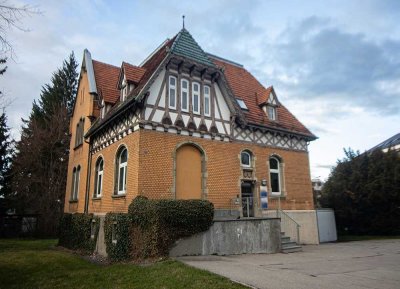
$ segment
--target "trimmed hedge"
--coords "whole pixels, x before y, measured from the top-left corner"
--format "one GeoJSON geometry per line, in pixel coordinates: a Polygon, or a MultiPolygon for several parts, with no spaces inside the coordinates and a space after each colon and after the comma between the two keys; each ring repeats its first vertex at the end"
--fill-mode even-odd
{"type": "Polygon", "coordinates": [[[110,260],[115,261],[121,261],[130,258],[130,252],[131,242],[130,238],[131,220],[130,216],[128,214],[118,213],[107,213],[105,219],[104,228],[106,248],[107,253],[110,260]],[[113,232],[114,234],[114,242],[113,239],[113,232]]]}
{"type": "Polygon", "coordinates": [[[99,218],[94,216],[93,214],[88,214],[76,213],[74,214],[64,213],[60,220],[59,229],[59,240],[58,245],[74,250],[78,250],[87,253],[92,253],[94,250],[96,245],[97,237],[99,230],[99,218]],[[95,219],[94,228],[94,238],[91,237],[92,223],[95,219]]]}
{"type": "Polygon", "coordinates": [[[187,237],[206,230],[211,226],[213,218],[214,210],[213,204],[208,201],[202,200],[172,200],[168,199],[158,200],[149,200],[145,197],[139,196],[133,200],[128,209],[132,221],[131,236],[132,244],[131,253],[133,258],[140,259],[155,257],[167,256],[172,245],[180,238],[187,237]]]}

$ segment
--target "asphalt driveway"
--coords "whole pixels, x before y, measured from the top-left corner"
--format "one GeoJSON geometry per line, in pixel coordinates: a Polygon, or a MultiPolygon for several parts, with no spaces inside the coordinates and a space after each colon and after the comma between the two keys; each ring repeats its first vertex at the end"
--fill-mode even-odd
{"type": "Polygon", "coordinates": [[[191,266],[213,272],[254,288],[283,289],[308,289],[319,288],[336,289],[359,288],[400,289],[400,239],[388,240],[364,241],[303,246],[303,252],[288,254],[257,254],[226,256],[208,256],[182,257],[176,258],[191,266]]]}

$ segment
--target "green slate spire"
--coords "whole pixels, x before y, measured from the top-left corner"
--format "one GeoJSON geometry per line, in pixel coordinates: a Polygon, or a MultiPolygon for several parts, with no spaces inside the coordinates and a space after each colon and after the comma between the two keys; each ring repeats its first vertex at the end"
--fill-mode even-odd
{"type": "Polygon", "coordinates": [[[170,53],[188,58],[189,58],[197,62],[210,66],[215,67],[215,64],[210,60],[206,54],[194,39],[190,33],[184,28],[178,33],[178,34],[171,48],[170,53]]]}

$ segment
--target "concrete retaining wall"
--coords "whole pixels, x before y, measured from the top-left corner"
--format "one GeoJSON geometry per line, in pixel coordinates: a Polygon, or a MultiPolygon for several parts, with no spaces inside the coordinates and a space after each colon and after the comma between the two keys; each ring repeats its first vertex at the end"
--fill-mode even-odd
{"type": "Polygon", "coordinates": [[[250,253],[277,253],[281,251],[280,232],[280,220],[277,218],[259,218],[257,219],[249,219],[227,220],[215,221],[208,231],[197,234],[191,237],[179,240],[170,251],[170,256],[201,255],[210,255],[214,254],[221,255],[228,255],[250,253]]]}
{"type": "MultiPolygon", "coordinates": [[[[284,212],[296,221],[300,226],[300,244],[319,244],[318,227],[317,225],[316,212],[315,210],[284,210],[284,212]]],[[[296,240],[296,235],[295,237],[296,232],[292,230],[285,230],[285,228],[282,228],[282,232],[285,232],[285,235],[289,236],[292,240],[296,240]]],[[[276,216],[276,210],[268,210],[263,212],[263,215],[270,217],[276,216]]]]}

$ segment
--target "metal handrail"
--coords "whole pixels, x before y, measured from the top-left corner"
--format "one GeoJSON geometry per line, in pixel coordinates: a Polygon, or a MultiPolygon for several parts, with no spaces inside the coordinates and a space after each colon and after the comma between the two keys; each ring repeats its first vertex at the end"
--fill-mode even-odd
{"type": "MultiPolygon", "coordinates": [[[[296,226],[296,243],[299,244],[300,240],[300,229],[301,225],[297,222],[285,212],[283,210],[279,209],[277,209],[277,217],[280,217],[281,221],[281,227],[283,222],[284,227],[287,219],[290,223],[291,221],[291,225],[294,225],[296,226]],[[284,218],[281,217],[284,216],[284,218]]],[[[288,229],[290,230],[291,229],[286,227],[285,230],[288,229]]],[[[290,226],[290,224],[289,223],[288,225],[290,226]]],[[[290,233],[292,232],[287,232],[290,233]]]]}

